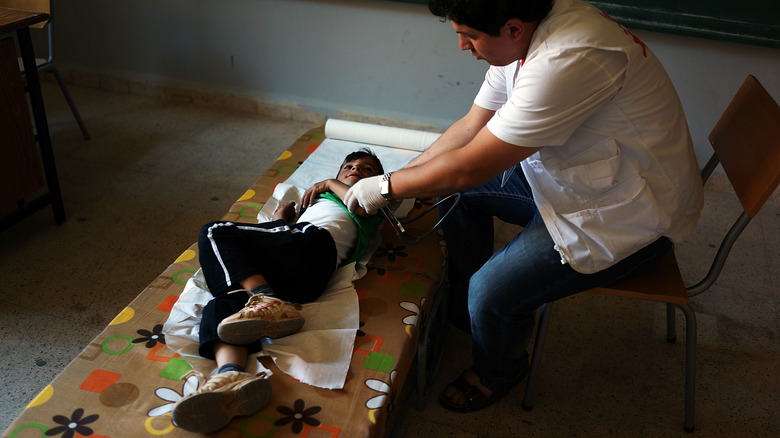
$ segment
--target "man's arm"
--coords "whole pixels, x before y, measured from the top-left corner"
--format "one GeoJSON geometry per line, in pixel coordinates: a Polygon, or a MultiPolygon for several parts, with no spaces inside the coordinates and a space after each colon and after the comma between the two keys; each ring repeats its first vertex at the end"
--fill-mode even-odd
{"type": "Polygon", "coordinates": [[[420,198],[447,195],[464,189],[478,186],[485,183],[513,165],[522,161],[541,148],[517,146],[503,141],[492,134],[487,127],[483,127],[471,142],[463,147],[445,152],[435,158],[413,168],[406,168],[393,173],[390,185],[390,195],[396,199],[415,197],[420,198]]]}
{"type": "Polygon", "coordinates": [[[483,108],[473,104],[471,108],[465,116],[454,123],[428,148],[420,155],[407,164],[405,167],[411,167],[418,166],[443,153],[463,147],[474,139],[477,134],[487,123],[491,119],[495,112],[483,108]]]}
{"type": "MultiPolygon", "coordinates": [[[[447,195],[467,188],[476,187],[488,181],[510,167],[522,161],[540,149],[539,147],[524,147],[511,144],[499,139],[485,127],[466,146],[444,152],[418,166],[404,168],[392,174],[389,186],[389,194],[393,199],[423,198],[447,195]]],[[[352,186],[343,200],[351,211],[361,208],[371,213],[388,204],[388,200],[381,194],[381,175],[362,179],[352,186]]]]}

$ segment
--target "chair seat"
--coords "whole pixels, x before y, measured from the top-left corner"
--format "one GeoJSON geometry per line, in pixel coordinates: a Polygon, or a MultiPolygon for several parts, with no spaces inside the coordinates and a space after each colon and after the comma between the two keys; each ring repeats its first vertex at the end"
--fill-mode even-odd
{"type": "Polygon", "coordinates": [[[591,289],[588,292],[676,304],[688,304],[688,296],[673,250],[670,250],[659,262],[641,273],[609,285],[605,287],[591,289]]]}
{"type": "MultiPolygon", "coordinates": [[[[36,64],[37,67],[41,67],[43,65],[47,64],[48,60],[44,58],[35,58],[36,64]]],[[[18,57],[18,61],[19,69],[22,74],[24,74],[25,68],[24,70],[23,59],[20,57],[18,57]]]]}

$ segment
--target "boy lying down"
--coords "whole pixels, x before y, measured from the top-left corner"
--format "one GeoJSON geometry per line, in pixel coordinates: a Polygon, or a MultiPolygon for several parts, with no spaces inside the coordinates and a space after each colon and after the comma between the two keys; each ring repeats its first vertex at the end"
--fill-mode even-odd
{"type": "Polygon", "coordinates": [[[297,332],[304,325],[304,319],[299,312],[301,304],[314,301],[324,292],[331,276],[338,267],[362,258],[369,239],[377,230],[382,220],[381,215],[369,216],[363,211],[352,215],[341,201],[351,185],[363,178],[383,174],[382,164],[374,153],[366,148],[346,155],[335,179],[328,179],[312,185],[301,197],[301,213],[296,223],[295,202],[288,201],[279,205],[269,222],[250,224],[221,221],[209,223],[202,228],[198,244],[201,269],[213,298],[204,307],[200,324],[198,354],[203,357],[216,360],[218,371],[209,379],[193,370],[182,378],[197,374],[205,381],[197,391],[181,399],[174,407],[173,420],[180,427],[193,432],[206,433],[222,429],[236,415],[250,415],[262,409],[269,402],[271,393],[270,381],[262,374],[256,376],[246,372],[248,356],[262,349],[261,337],[280,338],[297,332]]]}

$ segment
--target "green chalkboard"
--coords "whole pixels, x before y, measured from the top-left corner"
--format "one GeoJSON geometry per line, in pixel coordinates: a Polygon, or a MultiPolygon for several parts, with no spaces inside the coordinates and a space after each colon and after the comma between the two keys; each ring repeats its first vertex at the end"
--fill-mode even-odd
{"type": "MultiPolygon", "coordinates": [[[[588,0],[627,27],[633,29],[641,29],[772,47],[780,47],[780,0],[598,0],[588,0]]],[[[427,0],[394,0],[407,3],[427,4],[427,0]]]]}

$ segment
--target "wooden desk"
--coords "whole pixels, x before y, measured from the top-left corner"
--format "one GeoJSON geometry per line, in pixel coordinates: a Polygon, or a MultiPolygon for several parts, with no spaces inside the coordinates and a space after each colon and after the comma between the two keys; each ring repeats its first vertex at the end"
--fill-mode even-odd
{"type": "Polygon", "coordinates": [[[0,7],[0,95],[3,102],[0,106],[0,210],[16,203],[18,207],[0,220],[0,230],[8,227],[47,205],[52,204],[55,222],[61,225],[66,219],[52,148],[49,130],[39,80],[29,26],[47,20],[49,14],[0,7]],[[23,82],[21,78],[13,38],[6,34],[16,33],[24,66],[27,85],[26,89],[32,109],[35,131],[34,135],[23,82]],[[30,200],[26,198],[44,189],[44,175],[47,191],[30,200]],[[41,176],[41,164],[44,170],[41,176]],[[39,147],[35,148],[36,139],[39,147]]]}

